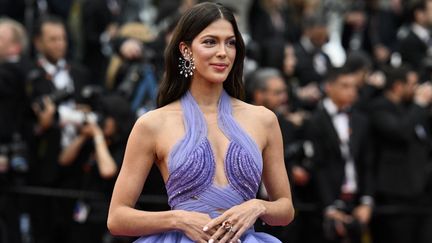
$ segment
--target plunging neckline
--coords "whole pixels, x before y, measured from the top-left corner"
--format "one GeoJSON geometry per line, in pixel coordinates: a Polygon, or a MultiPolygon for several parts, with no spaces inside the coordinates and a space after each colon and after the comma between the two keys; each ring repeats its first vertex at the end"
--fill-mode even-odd
{"type": "MultiPolygon", "coordinates": [[[[229,187],[231,183],[227,173],[227,159],[231,148],[234,144],[234,142],[224,131],[220,126],[220,122],[219,118],[220,114],[220,105],[223,93],[222,92],[217,103],[217,127],[220,131],[222,135],[228,139],[228,144],[226,149],[222,157],[222,164],[225,178],[227,183],[222,185],[215,182],[216,176],[216,154],[211,142],[208,137],[208,123],[199,105],[196,100],[188,90],[186,95],[190,95],[191,99],[196,107],[205,128],[205,135],[203,138],[204,142],[206,143],[210,150],[211,158],[211,164],[213,175],[211,175],[212,181],[211,185],[220,188],[225,188],[229,187]]],[[[184,139],[185,139],[187,131],[187,127],[186,123],[183,125],[185,133],[182,139],[181,139],[175,143],[168,156],[168,169],[170,165],[174,148],[181,144],[184,139]]],[[[184,107],[182,107],[183,117],[185,117],[184,107]]],[[[228,102],[232,102],[229,99],[228,102]]],[[[169,171],[170,175],[172,173],[169,171]]]]}
{"type": "Polygon", "coordinates": [[[207,142],[211,152],[212,158],[211,158],[213,170],[214,174],[212,176],[212,185],[219,188],[225,188],[229,186],[231,184],[227,173],[227,169],[228,163],[227,165],[227,160],[229,153],[230,150],[234,143],[234,141],[229,139],[228,140],[228,144],[225,152],[222,159],[223,159],[222,164],[225,178],[228,183],[221,185],[217,183],[216,182],[216,162],[217,164],[215,153],[210,141],[206,135],[205,140],[205,142],[207,142]]]}
{"type": "MultiPolygon", "coordinates": [[[[233,117],[232,112],[231,97],[223,90],[218,102],[217,115],[217,127],[228,140],[228,144],[224,152],[219,159],[223,160],[222,167],[223,172],[226,179],[224,184],[219,185],[215,180],[216,176],[216,163],[221,161],[216,161],[215,152],[212,147],[208,135],[208,125],[203,113],[193,97],[189,91],[182,97],[181,101],[185,134],[180,140],[175,143],[168,155],[168,170],[169,174],[166,184],[167,192],[169,196],[169,205],[173,206],[192,197],[199,195],[208,188],[211,187],[225,191],[232,189],[238,193],[245,201],[254,198],[258,189],[262,171],[262,154],[257,144],[244,130],[233,117]]],[[[218,131],[212,135],[221,136],[218,131]]],[[[222,143],[226,143],[224,139],[222,143]]]]}

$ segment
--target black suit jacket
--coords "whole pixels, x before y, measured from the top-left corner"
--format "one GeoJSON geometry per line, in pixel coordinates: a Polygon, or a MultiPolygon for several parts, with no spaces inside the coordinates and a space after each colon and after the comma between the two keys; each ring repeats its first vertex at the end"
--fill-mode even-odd
{"type": "MultiPolygon", "coordinates": [[[[32,142],[32,150],[34,154],[35,162],[31,168],[31,182],[39,185],[54,186],[58,181],[60,168],[58,162],[58,158],[61,148],[61,130],[57,120],[52,126],[41,134],[37,134],[32,142]]],[[[28,85],[29,95],[32,101],[34,101],[45,95],[53,93],[56,89],[51,78],[40,65],[36,63],[33,69],[29,72],[28,85]]],[[[73,98],[76,102],[82,100],[81,95],[81,91],[84,86],[89,83],[89,73],[85,68],[76,64],[70,64],[68,67],[70,75],[74,84],[74,96],[73,98]]],[[[36,123],[36,118],[33,116],[34,123],[36,123]]]]}
{"type": "Polygon", "coordinates": [[[24,115],[29,107],[25,91],[26,69],[22,62],[11,63],[11,62],[0,63],[0,143],[7,143],[11,141],[12,135],[14,132],[18,132],[22,133],[24,119],[24,115]]]}
{"type": "Polygon", "coordinates": [[[428,48],[425,42],[420,39],[412,30],[410,30],[408,35],[404,38],[400,40],[399,47],[399,51],[401,55],[402,59],[402,61],[409,64],[414,68],[419,70],[421,67],[422,62],[427,55],[428,48]]]}
{"type": "MultiPolygon", "coordinates": [[[[340,198],[341,190],[345,176],[345,162],[340,149],[340,141],[333,124],[332,119],[321,103],[307,124],[307,135],[312,142],[314,147],[314,155],[313,159],[319,196],[324,207],[332,205],[336,200],[340,198]]],[[[354,110],[350,115],[350,126],[351,132],[349,144],[351,153],[354,159],[355,166],[357,177],[358,196],[373,196],[373,186],[371,160],[371,155],[369,147],[369,130],[367,121],[365,117],[354,110]]]]}
{"type": "Polygon", "coordinates": [[[375,102],[372,109],[371,120],[374,133],[376,156],[377,194],[391,196],[417,196],[424,192],[427,179],[427,164],[429,163],[428,156],[430,152],[428,120],[428,110],[414,104],[405,106],[400,104],[395,104],[383,96],[375,102]]]}
{"type": "MultiPolygon", "coordinates": [[[[297,58],[297,63],[295,71],[295,76],[299,78],[300,86],[304,86],[312,82],[321,83],[325,77],[325,74],[321,74],[316,71],[314,67],[314,58],[315,52],[308,52],[299,42],[294,46],[295,54],[297,58]]],[[[327,70],[331,69],[331,64],[330,59],[325,53],[321,51],[321,53],[325,59],[327,70]]]]}

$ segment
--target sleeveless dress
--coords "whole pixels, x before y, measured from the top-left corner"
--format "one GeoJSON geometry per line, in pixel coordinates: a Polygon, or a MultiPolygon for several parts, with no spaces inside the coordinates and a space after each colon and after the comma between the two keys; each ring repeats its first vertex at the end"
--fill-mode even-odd
{"type": "MultiPolygon", "coordinates": [[[[254,198],[258,190],[261,178],[262,168],[262,156],[257,145],[238,124],[232,115],[230,96],[224,90],[218,103],[218,125],[229,141],[228,149],[224,159],[224,166],[225,174],[229,182],[227,186],[218,186],[213,183],[215,172],[215,158],[209,141],[207,137],[207,126],[202,112],[189,90],[181,99],[185,129],[185,136],[177,143],[169,154],[168,163],[169,177],[166,184],[169,205],[174,210],[178,209],[206,213],[212,218],[219,216],[220,212],[254,198]]],[[[174,243],[189,243],[193,241],[180,231],[169,231],[162,233],[144,236],[135,241],[135,243],[151,243],[155,242],[174,243]]],[[[280,242],[277,238],[265,233],[257,232],[252,227],[241,236],[242,243],[271,243],[280,242]]]]}

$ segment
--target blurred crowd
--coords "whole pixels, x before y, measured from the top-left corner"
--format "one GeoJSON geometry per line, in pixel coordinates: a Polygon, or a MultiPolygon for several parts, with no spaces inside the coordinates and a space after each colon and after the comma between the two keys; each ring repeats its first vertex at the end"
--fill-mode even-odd
{"type": "MultiPolygon", "coordinates": [[[[325,242],[424,243],[432,241],[432,55],[432,0],[219,0],[235,13],[247,50],[244,68],[246,102],[264,106],[276,113],[282,133],[286,167],[290,180],[296,215],[294,222],[286,227],[271,227],[257,222],[256,229],[270,232],[285,242],[325,242]]],[[[10,194],[0,191],[0,242],[26,243],[35,242],[131,242],[131,238],[112,237],[105,228],[110,195],[121,164],[128,135],[137,117],[155,108],[157,91],[164,67],[164,49],[181,14],[199,1],[187,0],[0,0],[0,184],[2,189],[23,186],[96,192],[101,198],[10,194]]],[[[163,182],[157,170],[153,169],[143,190],[144,194],[165,195],[163,182]]],[[[263,185],[258,197],[267,198],[266,191],[263,185]]],[[[163,205],[154,209],[167,208],[163,205]]]]}

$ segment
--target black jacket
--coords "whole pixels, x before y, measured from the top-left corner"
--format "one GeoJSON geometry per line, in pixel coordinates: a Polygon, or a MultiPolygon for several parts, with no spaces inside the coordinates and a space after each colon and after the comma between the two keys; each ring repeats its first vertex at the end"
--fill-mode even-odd
{"type": "MultiPolygon", "coordinates": [[[[49,186],[55,186],[60,176],[60,167],[58,161],[58,157],[61,150],[61,128],[56,119],[52,127],[35,136],[32,142],[32,150],[35,161],[31,168],[31,182],[38,185],[49,186]]],[[[36,64],[33,69],[29,72],[28,79],[28,89],[30,99],[34,102],[42,97],[42,96],[51,94],[57,90],[51,78],[42,67],[36,64]]],[[[70,64],[68,67],[70,75],[74,84],[74,94],[72,99],[76,101],[82,100],[81,91],[84,86],[89,83],[89,75],[86,69],[76,64],[70,64]]],[[[36,116],[32,118],[36,127],[37,121],[36,116]]]]}
{"type": "Polygon", "coordinates": [[[401,55],[403,63],[407,63],[417,70],[421,70],[422,66],[423,59],[428,56],[427,55],[428,48],[425,42],[420,39],[412,30],[410,30],[408,35],[404,38],[400,40],[399,47],[399,51],[401,55]]]}
{"type": "Polygon", "coordinates": [[[0,137],[0,143],[5,143],[10,142],[13,132],[22,132],[25,114],[28,110],[29,106],[25,91],[26,69],[26,65],[22,62],[5,62],[0,64],[0,137]]]}
{"type": "MultiPolygon", "coordinates": [[[[321,202],[324,207],[332,205],[334,201],[340,198],[341,190],[345,176],[345,161],[342,155],[340,147],[340,141],[336,129],[335,129],[330,116],[321,104],[312,116],[307,125],[307,136],[312,141],[314,148],[314,155],[313,159],[315,170],[318,191],[321,202]]],[[[357,193],[359,197],[366,196],[373,196],[373,182],[371,162],[371,151],[369,147],[369,128],[366,118],[358,112],[354,111],[350,114],[350,126],[351,132],[349,144],[351,154],[354,160],[357,177],[357,193]]]]}
{"type": "Polygon", "coordinates": [[[304,86],[312,82],[321,83],[324,79],[326,74],[321,74],[317,72],[314,66],[314,58],[316,53],[321,54],[325,60],[325,64],[327,68],[327,72],[331,68],[331,64],[330,59],[325,53],[319,50],[310,52],[305,49],[303,45],[299,42],[294,46],[295,52],[297,59],[297,63],[295,71],[295,76],[298,77],[300,86],[304,86]]]}
{"type": "Polygon", "coordinates": [[[428,125],[428,110],[414,104],[409,105],[395,104],[383,96],[374,103],[371,116],[371,121],[374,133],[376,156],[377,193],[384,195],[397,196],[417,196],[424,192],[427,179],[427,166],[429,162],[428,158],[430,151],[430,134],[428,125]]]}

